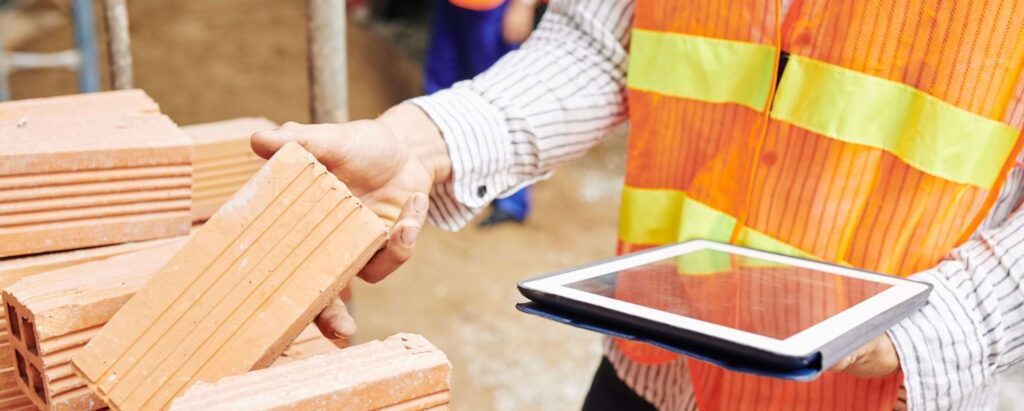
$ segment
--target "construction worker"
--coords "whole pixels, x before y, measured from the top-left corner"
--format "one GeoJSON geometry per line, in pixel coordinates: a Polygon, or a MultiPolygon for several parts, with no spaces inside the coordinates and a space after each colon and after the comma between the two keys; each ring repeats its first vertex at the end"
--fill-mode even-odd
{"type": "MultiPolygon", "coordinates": [[[[360,275],[371,282],[380,280],[410,257],[425,218],[443,228],[456,230],[497,196],[546,176],[559,165],[582,154],[629,115],[630,136],[618,242],[620,253],[698,237],[829,261],[893,275],[909,276],[935,285],[927,305],[811,383],[796,383],[735,373],[640,344],[610,339],[584,409],[834,409],[843,410],[936,409],[994,409],[1000,375],[1024,361],[1024,172],[1014,168],[1021,147],[1024,47],[1024,4],[1014,0],[980,2],[923,0],[885,1],[553,0],[541,24],[520,49],[507,55],[487,72],[443,91],[396,106],[377,119],[338,125],[289,125],[253,136],[253,147],[264,157],[292,139],[307,147],[381,215],[395,222],[390,242],[360,275]]],[[[318,320],[327,332],[346,332],[343,306],[331,305],[318,320]]]]}
{"type": "MultiPolygon", "coordinates": [[[[449,87],[456,82],[474,77],[488,68],[506,53],[515,49],[523,42],[534,26],[534,17],[537,7],[537,0],[433,0],[432,18],[428,46],[423,71],[425,93],[430,94],[449,87]]],[[[480,223],[486,226],[509,222],[523,222],[528,214],[530,206],[529,187],[525,187],[508,196],[494,200],[492,213],[480,223]]]]}

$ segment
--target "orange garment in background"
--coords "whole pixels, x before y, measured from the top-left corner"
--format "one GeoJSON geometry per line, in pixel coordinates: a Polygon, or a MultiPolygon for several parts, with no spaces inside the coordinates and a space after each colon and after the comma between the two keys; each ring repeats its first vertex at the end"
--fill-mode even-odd
{"type": "MultiPolygon", "coordinates": [[[[631,126],[625,184],[628,191],[676,194],[732,219],[734,231],[749,230],[817,259],[903,277],[933,266],[974,231],[990,207],[1020,146],[1019,138],[1010,153],[990,161],[1003,167],[997,179],[989,187],[955,181],[927,172],[885,149],[845,141],[767,115],[771,101],[758,110],[739,104],[682,97],[629,86],[628,95],[631,126]]],[[[1024,1],[944,2],[933,0],[882,1],[878,0],[795,0],[782,22],[776,0],[638,0],[634,30],[767,46],[798,58],[866,75],[924,94],[938,104],[1020,129],[1024,116],[1020,73],[1024,57],[1024,1]]],[[[692,359],[688,364],[700,409],[754,409],[892,410],[902,375],[868,379],[826,373],[811,383],[797,383],[730,372],[692,359]]],[[[708,226],[707,214],[693,214],[682,204],[658,215],[631,214],[643,204],[628,206],[624,197],[619,243],[621,254],[673,241],[711,237],[711,232],[658,242],[630,242],[639,236],[629,228],[657,221],[683,228],[708,226]]],[[[675,354],[636,342],[616,340],[616,346],[635,362],[654,364],[676,359],[675,354]]],[[[675,60],[668,54],[659,57],[667,65],[702,64],[696,60],[675,60]]],[[[672,288],[671,284],[620,284],[616,287],[672,288]]],[[[744,235],[714,239],[744,244],[744,235]]],[[[702,78],[674,78],[662,81],[701,82],[702,78]]],[[[906,130],[913,139],[935,138],[906,130]]],[[[843,116],[842,106],[837,108],[837,119],[843,116]]]]}
{"type": "Polygon", "coordinates": [[[480,11],[491,10],[501,5],[506,0],[449,0],[452,4],[466,9],[480,11]]]}

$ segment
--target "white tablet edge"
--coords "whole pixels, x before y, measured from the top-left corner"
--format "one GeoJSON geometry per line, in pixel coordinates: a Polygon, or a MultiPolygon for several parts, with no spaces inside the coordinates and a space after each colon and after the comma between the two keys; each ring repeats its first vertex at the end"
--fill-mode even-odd
{"type": "Polygon", "coordinates": [[[763,350],[793,357],[806,356],[818,351],[826,344],[870,319],[927,290],[926,284],[834,265],[778,255],[705,240],[694,240],[640,253],[634,255],[523,283],[524,287],[551,294],[610,308],[630,315],[649,319],[675,327],[692,330],[763,350]],[[711,249],[875,282],[893,285],[890,288],[788,338],[781,340],[670,313],[566,287],[564,285],[615,272],[671,258],[700,249],[711,249]]]}

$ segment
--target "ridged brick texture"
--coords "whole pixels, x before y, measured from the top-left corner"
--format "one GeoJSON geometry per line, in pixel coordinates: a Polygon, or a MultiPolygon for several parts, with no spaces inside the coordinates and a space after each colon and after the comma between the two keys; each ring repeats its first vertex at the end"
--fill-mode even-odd
{"type": "Polygon", "coordinates": [[[246,182],[265,161],[253,152],[250,145],[250,137],[254,132],[276,128],[277,124],[265,118],[239,118],[225,121],[185,126],[181,129],[193,139],[193,153],[192,218],[194,222],[206,220],[246,182]]]}
{"type": "Polygon", "coordinates": [[[10,105],[22,107],[18,119],[0,120],[0,135],[3,139],[0,155],[0,258],[14,256],[185,235],[190,227],[191,171],[191,141],[168,117],[152,112],[156,105],[139,101],[137,92],[124,95],[96,94],[38,100],[25,109],[25,102],[0,103],[0,112],[14,112],[10,105]]]}
{"type": "Polygon", "coordinates": [[[54,270],[60,268],[108,258],[119,255],[154,247],[174,241],[176,237],[125,243],[107,246],[102,246],[76,250],[41,254],[23,257],[0,259],[0,287],[10,284],[23,277],[54,270]]]}
{"type": "Polygon", "coordinates": [[[184,248],[109,321],[94,339],[71,359],[74,368],[113,410],[147,410],[167,408],[173,398],[197,381],[213,381],[270,365],[386,241],[386,229],[382,221],[360,203],[339,180],[296,143],[285,145],[254,177],[205,224],[199,228],[184,248]]]}
{"type": "Polygon", "coordinates": [[[174,401],[171,410],[211,411],[216,410],[430,410],[448,409],[451,365],[445,355],[421,336],[409,334],[399,334],[380,341],[374,341],[239,376],[225,378],[211,384],[197,384],[174,401]]]}
{"type": "Polygon", "coordinates": [[[24,278],[3,290],[4,310],[12,321],[10,350],[6,354],[14,361],[19,373],[18,385],[40,409],[63,410],[95,410],[105,406],[71,370],[70,360],[127,301],[150,278],[184,245],[187,237],[180,237],[165,244],[143,250],[60,269],[24,278]]]}

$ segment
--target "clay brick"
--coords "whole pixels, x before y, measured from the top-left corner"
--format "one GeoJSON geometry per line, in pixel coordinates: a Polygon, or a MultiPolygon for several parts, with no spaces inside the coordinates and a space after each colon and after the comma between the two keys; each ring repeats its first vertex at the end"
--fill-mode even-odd
{"type": "Polygon", "coordinates": [[[448,401],[451,365],[443,353],[419,335],[399,334],[380,341],[373,341],[333,352],[238,376],[228,377],[212,383],[196,384],[173,402],[171,410],[319,410],[324,409],[347,410],[407,410],[446,409],[448,401]]]}
{"type": "Polygon", "coordinates": [[[12,329],[8,356],[27,372],[19,378],[18,385],[40,409],[61,410],[94,410],[105,406],[71,370],[70,357],[85,345],[112,316],[184,245],[188,237],[180,237],[161,245],[100,260],[63,268],[24,278],[3,290],[5,311],[18,325],[12,329]]]}
{"type": "Polygon", "coordinates": [[[30,99],[0,102],[0,120],[16,120],[25,119],[30,121],[41,118],[52,117],[94,116],[98,115],[159,113],[159,106],[144,91],[137,89],[129,90],[111,91],[44,98],[30,99]]]}
{"type": "Polygon", "coordinates": [[[383,222],[351,195],[348,189],[301,147],[293,143],[282,148],[262,169],[197,232],[177,255],[125,305],[72,361],[74,368],[113,409],[162,409],[195,381],[212,381],[270,365],[384,243],[387,234],[383,222]]]}
{"type": "MultiPolygon", "coordinates": [[[[22,120],[0,120],[0,134],[3,138],[3,148],[0,152],[0,257],[23,255],[185,235],[190,228],[191,170],[191,141],[168,117],[139,109],[114,104],[107,106],[89,105],[93,108],[71,109],[80,105],[67,102],[86,97],[73,96],[39,100],[27,112],[37,113],[22,120]],[[64,116],[38,114],[51,105],[68,109],[64,116]]],[[[146,96],[140,92],[111,95],[136,99],[146,96]]]]}
{"type": "Polygon", "coordinates": [[[304,330],[278,358],[274,360],[272,366],[278,366],[298,360],[320,354],[336,351],[340,349],[335,342],[323,336],[316,326],[310,325],[304,330]]]}
{"type": "Polygon", "coordinates": [[[0,259],[0,288],[3,288],[26,276],[54,270],[60,268],[108,258],[123,254],[155,247],[175,240],[175,238],[166,238],[162,239],[133,242],[61,252],[55,252],[16,258],[0,259]]]}
{"type": "Polygon", "coordinates": [[[275,128],[277,124],[265,118],[241,118],[224,121],[186,126],[181,129],[193,138],[193,157],[192,216],[193,222],[205,221],[247,181],[265,161],[252,152],[250,144],[250,137],[254,132],[275,128]]]}
{"type": "MultiPolygon", "coordinates": [[[[0,259],[0,288],[5,288],[25,277],[59,268],[107,258],[134,251],[154,247],[172,241],[172,238],[131,243],[65,252],[58,252],[19,258],[0,259]]],[[[18,375],[12,355],[6,354],[14,349],[9,341],[10,337],[6,309],[0,309],[0,410],[17,409],[23,405],[35,410],[35,406],[17,385],[18,375]]]]}

